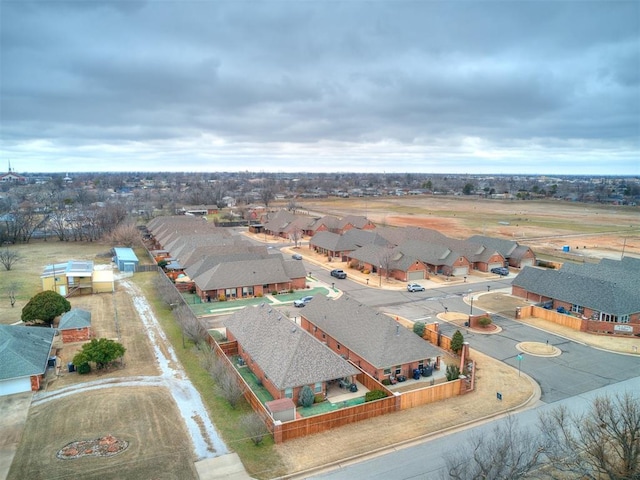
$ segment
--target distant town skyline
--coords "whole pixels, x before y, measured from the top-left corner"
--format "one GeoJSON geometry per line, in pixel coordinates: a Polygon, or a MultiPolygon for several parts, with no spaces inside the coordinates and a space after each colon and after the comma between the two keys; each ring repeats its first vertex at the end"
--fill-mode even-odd
{"type": "Polygon", "coordinates": [[[9,163],[16,173],[139,172],[214,172],[221,171],[399,173],[498,175],[583,175],[640,176],[640,3],[632,0],[576,2],[536,1],[500,2],[491,1],[297,2],[167,2],[163,1],[17,2],[2,0],[0,51],[2,74],[0,93],[0,171],[9,163]]]}

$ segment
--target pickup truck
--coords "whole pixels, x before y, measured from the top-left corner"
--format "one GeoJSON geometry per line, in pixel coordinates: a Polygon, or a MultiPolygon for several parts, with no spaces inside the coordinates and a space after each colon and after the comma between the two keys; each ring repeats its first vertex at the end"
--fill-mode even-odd
{"type": "Polygon", "coordinates": [[[347,277],[347,273],[340,269],[335,269],[330,272],[331,276],[332,276],[339,279],[346,279],[347,277]]]}

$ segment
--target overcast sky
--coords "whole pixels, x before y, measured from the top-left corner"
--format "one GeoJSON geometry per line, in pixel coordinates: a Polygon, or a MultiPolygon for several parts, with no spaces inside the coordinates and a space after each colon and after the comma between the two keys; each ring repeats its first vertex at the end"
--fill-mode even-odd
{"type": "Polygon", "coordinates": [[[468,173],[512,173],[640,175],[640,3],[636,1],[455,1],[363,1],[123,0],[113,1],[1,0],[0,172],[10,163],[17,172],[137,171],[314,171],[468,173]]]}

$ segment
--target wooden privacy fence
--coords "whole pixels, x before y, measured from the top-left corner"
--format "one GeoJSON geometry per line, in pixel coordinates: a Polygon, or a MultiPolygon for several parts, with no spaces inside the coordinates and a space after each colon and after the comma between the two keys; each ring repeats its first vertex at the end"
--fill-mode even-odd
{"type": "Polygon", "coordinates": [[[520,318],[534,317],[542,319],[579,331],[583,330],[583,320],[577,317],[557,312],[557,311],[531,305],[528,306],[520,307],[520,318]]]}
{"type": "Polygon", "coordinates": [[[427,404],[436,402],[460,395],[466,383],[464,379],[460,379],[422,388],[402,393],[400,397],[400,409],[403,410],[427,404]]]}
{"type": "Polygon", "coordinates": [[[274,426],[274,439],[276,443],[280,443],[293,439],[309,435],[323,432],[335,428],[365,420],[399,410],[398,401],[399,396],[393,395],[393,396],[359,405],[344,408],[324,414],[305,418],[297,419],[289,422],[279,423],[274,426]]]}

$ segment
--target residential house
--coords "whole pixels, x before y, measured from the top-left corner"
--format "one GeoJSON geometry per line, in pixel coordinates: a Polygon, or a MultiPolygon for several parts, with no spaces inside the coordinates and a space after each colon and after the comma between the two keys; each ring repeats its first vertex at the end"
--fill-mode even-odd
{"type": "Polygon", "coordinates": [[[326,231],[321,231],[313,236],[309,241],[309,247],[318,253],[325,255],[330,258],[335,258],[339,261],[347,261],[351,256],[352,252],[365,245],[374,245],[387,246],[389,242],[374,231],[369,230],[349,229],[343,234],[326,231]]]}
{"type": "Polygon", "coordinates": [[[297,236],[298,240],[315,220],[314,218],[304,215],[297,215],[285,210],[281,210],[266,214],[261,221],[264,233],[283,238],[292,238],[297,236]]]}
{"type": "Polygon", "coordinates": [[[63,343],[70,343],[90,340],[92,336],[91,323],[91,312],[78,308],[74,308],[62,315],[59,322],[58,329],[61,333],[63,343]]]}
{"type": "Polygon", "coordinates": [[[299,394],[302,387],[309,386],[315,394],[324,397],[327,391],[328,382],[345,378],[352,380],[359,372],[354,366],[333,352],[326,346],[286,317],[268,305],[263,304],[253,307],[247,307],[235,313],[224,321],[227,333],[227,338],[231,341],[237,341],[239,354],[246,365],[275,399],[289,398],[297,404],[299,394]]]}
{"type": "Polygon", "coordinates": [[[203,269],[196,272],[197,264],[186,269],[186,273],[195,284],[196,292],[203,301],[222,300],[259,296],[272,293],[306,288],[306,273],[303,263],[295,260],[286,259],[281,255],[271,255],[267,258],[257,258],[246,260],[220,262],[210,269],[203,269]]]}
{"type": "Polygon", "coordinates": [[[66,297],[76,294],[107,293],[113,292],[115,288],[115,283],[113,271],[109,265],[94,265],[92,261],[83,261],[71,260],[66,262],[47,265],[45,266],[41,275],[42,290],[52,290],[66,297]]]}
{"type": "Polygon", "coordinates": [[[506,265],[499,266],[507,266],[521,269],[527,266],[536,266],[536,258],[534,253],[529,247],[522,245],[515,241],[490,237],[481,235],[476,235],[467,239],[467,241],[482,245],[493,249],[497,251],[503,256],[506,261],[506,265]]]}
{"type": "Polygon", "coordinates": [[[0,396],[39,390],[48,366],[55,330],[51,328],[7,325],[0,325],[0,371],[0,396]]]}
{"type": "Polygon", "coordinates": [[[542,304],[548,308],[561,311],[584,320],[581,327],[583,331],[628,335],[640,335],[640,259],[625,257],[621,260],[602,259],[598,264],[576,264],[566,263],[558,270],[550,270],[533,267],[525,267],[512,282],[512,293],[528,300],[542,304]]]}
{"type": "Polygon", "coordinates": [[[415,369],[421,369],[430,365],[439,367],[440,363],[441,351],[411,331],[403,327],[391,318],[343,294],[343,296],[335,300],[324,297],[317,296],[301,310],[301,327],[338,354],[378,380],[396,378],[401,375],[410,377],[415,369]]]}

